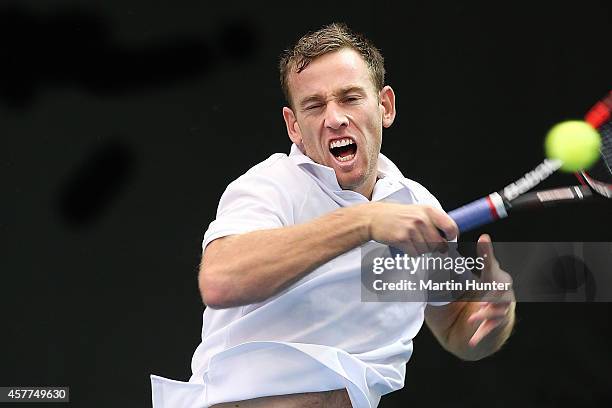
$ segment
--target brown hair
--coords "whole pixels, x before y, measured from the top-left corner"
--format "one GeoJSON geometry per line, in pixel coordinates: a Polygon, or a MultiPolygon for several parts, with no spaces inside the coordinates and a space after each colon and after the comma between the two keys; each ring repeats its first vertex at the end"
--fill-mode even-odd
{"type": "Polygon", "coordinates": [[[312,60],[325,54],[345,48],[352,49],[361,55],[369,68],[372,81],[378,92],[383,88],[385,75],[384,60],[379,50],[367,39],[363,35],[353,32],[344,23],[332,23],[314,32],[309,33],[300,38],[293,47],[284,51],[279,62],[280,80],[282,90],[288,104],[292,106],[288,83],[289,73],[293,70],[298,73],[305,69],[312,60]]]}

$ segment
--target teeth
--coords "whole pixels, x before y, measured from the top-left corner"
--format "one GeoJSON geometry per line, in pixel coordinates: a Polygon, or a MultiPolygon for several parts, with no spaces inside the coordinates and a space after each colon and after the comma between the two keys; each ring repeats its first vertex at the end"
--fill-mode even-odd
{"type": "Polygon", "coordinates": [[[337,161],[338,160],[342,162],[351,160],[354,156],[354,154],[350,154],[350,155],[343,157],[337,157],[337,161]]]}
{"type": "Polygon", "coordinates": [[[338,147],[346,146],[347,145],[354,144],[354,142],[353,140],[348,138],[344,138],[344,139],[335,140],[331,142],[329,147],[330,149],[338,147]]]}

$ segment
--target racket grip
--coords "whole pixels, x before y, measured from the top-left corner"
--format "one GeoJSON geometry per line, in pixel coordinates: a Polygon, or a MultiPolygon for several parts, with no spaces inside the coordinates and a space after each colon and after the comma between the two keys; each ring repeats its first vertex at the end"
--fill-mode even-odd
{"type": "Polygon", "coordinates": [[[457,224],[460,232],[465,232],[507,216],[507,212],[502,199],[498,193],[494,193],[477,200],[449,212],[448,214],[457,224]]]}

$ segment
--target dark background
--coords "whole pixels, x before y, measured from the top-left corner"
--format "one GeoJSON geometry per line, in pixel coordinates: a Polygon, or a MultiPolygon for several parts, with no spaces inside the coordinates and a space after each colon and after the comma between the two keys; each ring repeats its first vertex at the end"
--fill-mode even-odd
{"type": "MultiPolygon", "coordinates": [[[[219,196],[229,182],[274,152],[288,152],[289,145],[281,115],[282,97],[278,84],[277,64],[279,53],[305,32],[333,21],[343,21],[368,35],[386,57],[387,79],[397,92],[397,123],[385,132],[383,150],[407,175],[428,187],[448,210],[509,183],[542,160],[542,137],[556,121],[581,117],[587,108],[611,88],[610,49],[612,9],[610,2],[535,2],[522,6],[509,2],[470,3],[406,2],[283,3],[178,1],[161,5],[152,1],[25,1],[0,3],[0,299],[0,385],[70,385],[73,407],[150,406],[150,373],[186,381],[190,376],[190,359],[199,341],[203,306],[196,285],[202,235],[214,217],[219,196]]],[[[533,304],[519,304],[516,332],[501,352],[481,362],[464,363],[442,350],[425,328],[415,340],[415,353],[407,366],[406,388],[382,398],[381,407],[422,405],[433,406],[605,406],[612,400],[611,303],[533,304]]],[[[498,241],[612,241],[610,206],[592,204],[518,216],[484,228],[498,241]]],[[[572,177],[560,175],[546,185],[571,183],[572,177]]],[[[480,231],[464,236],[467,241],[475,239],[480,231]]]]}

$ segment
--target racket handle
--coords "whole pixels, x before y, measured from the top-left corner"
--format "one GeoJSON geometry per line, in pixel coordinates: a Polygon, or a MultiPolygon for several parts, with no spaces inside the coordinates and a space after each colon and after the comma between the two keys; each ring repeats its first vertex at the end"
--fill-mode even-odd
{"type": "Polygon", "coordinates": [[[465,232],[507,216],[507,212],[502,197],[497,193],[493,193],[488,196],[477,200],[449,212],[448,214],[457,224],[460,232],[465,232]]]}

